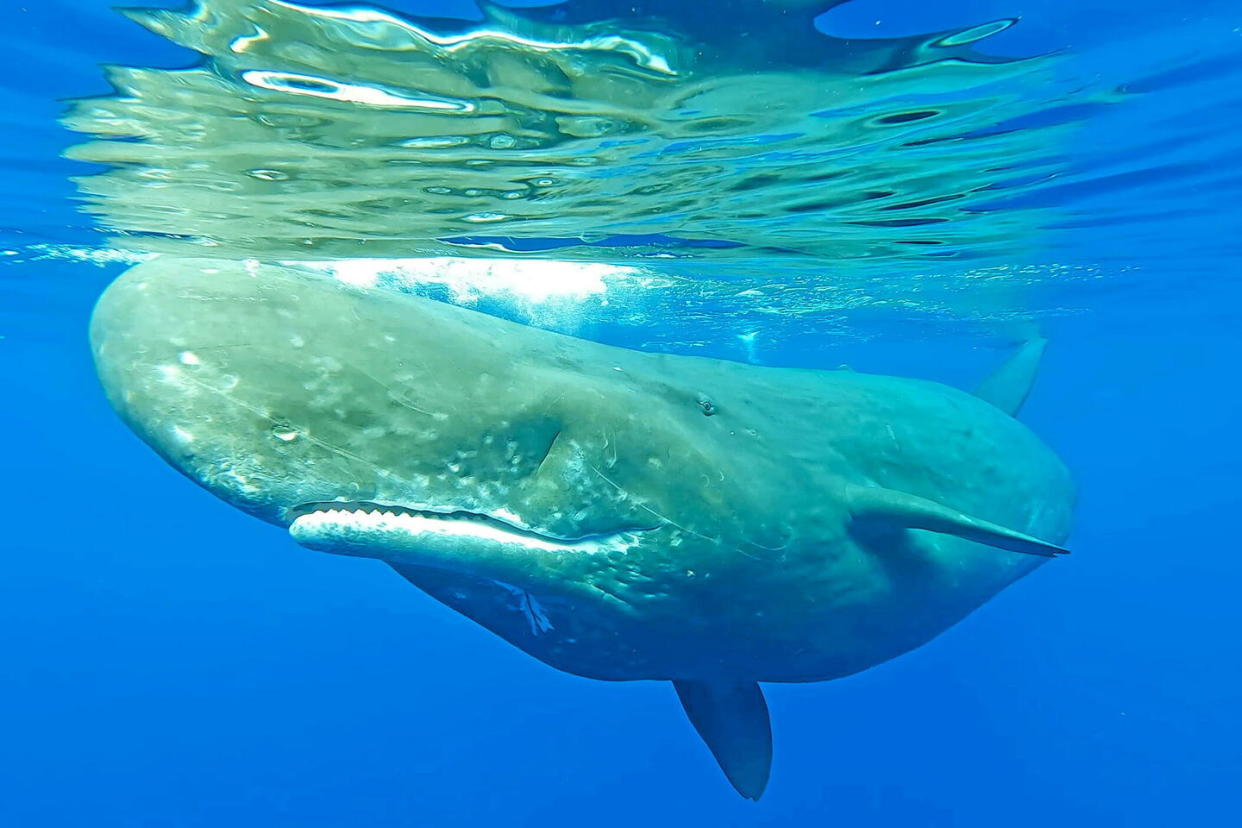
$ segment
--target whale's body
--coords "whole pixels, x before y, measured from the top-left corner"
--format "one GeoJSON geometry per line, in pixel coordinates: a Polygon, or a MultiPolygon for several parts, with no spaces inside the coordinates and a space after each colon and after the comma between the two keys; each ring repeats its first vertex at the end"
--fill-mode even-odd
{"type": "Polygon", "coordinates": [[[99,374],[113,405],[132,428],[175,467],[229,503],[288,530],[306,547],[385,560],[418,587],[553,667],[595,679],[672,679],[693,722],[740,793],[756,798],[766,783],[771,741],[759,681],[822,681],[855,673],[921,645],[1055,553],[1069,532],[1074,490],[1063,464],[1013,416],[1033,378],[1040,346],[1030,345],[975,396],[931,382],[854,373],[757,367],[710,359],[642,353],[558,335],[412,296],[359,289],[297,269],[204,260],[155,260],[132,269],[107,290],[96,310],[91,333],[99,374]]]}

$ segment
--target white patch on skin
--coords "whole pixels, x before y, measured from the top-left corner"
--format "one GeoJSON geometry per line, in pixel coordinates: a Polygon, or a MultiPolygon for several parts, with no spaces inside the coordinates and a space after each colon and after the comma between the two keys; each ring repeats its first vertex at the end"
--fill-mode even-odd
{"type": "Polygon", "coordinates": [[[221,481],[223,485],[239,489],[244,493],[251,494],[259,493],[263,489],[237,468],[230,467],[221,469],[216,476],[216,481],[208,481],[212,482],[221,481]]]}
{"type": "Polygon", "coordinates": [[[194,441],[194,435],[190,432],[177,425],[173,425],[171,429],[175,438],[179,442],[183,444],[188,444],[194,441]]]}
{"type": "Polygon", "coordinates": [[[184,365],[197,365],[201,364],[200,358],[194,353],[190,351],[182,351],[179,355],[179,361],[184,365]]]}
{"type": "Polygon", "coordinates": [[[344,365],[334,357],[327,355],[314,357],[310,363],[323,374],[341,373],[344,365]]]}
{"type": "Polygon", "coordinates": [[[523,520],[515,513],[507,509],[502,508],[491,511],[491,515],[498,519],[511,524],[528,531],[533,531],[531,526],[523,520]]]}

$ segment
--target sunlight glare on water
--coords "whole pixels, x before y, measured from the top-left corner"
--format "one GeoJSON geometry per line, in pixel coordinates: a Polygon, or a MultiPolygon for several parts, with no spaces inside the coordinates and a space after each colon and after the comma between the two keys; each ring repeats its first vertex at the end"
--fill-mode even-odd
{"type": "Polygon", "coordinates": [[[625,6],[591,0],[518,10],[480,2],[478,19],[418,18],[366,6],[304,6],[278,0],[203,0],[188,10],[129,9],[129,18],[199,57],[189,68],[108,67],[113,94],[72,101],[61,122],[88,139],[66,150],[68,158],[97,165],[76,179],[84,209],[96,218],[108,250],[277,261],[364,261],[353,269],[404,274],[384,286],[444,285],[447,257],[490,260],[485,269],[456,269],[450,301],[522,297],[528,310],[540,296],[572,301],[558,286],[575,261],[635,269],[649,277],[578,295],[582,318],[591,318],[608,294],[628,325],[648,326],[674,312],[694,331],[676,341],[700,343],[756,330],[779,339],[782,320],[798,320],[798,334],[869,336],[870,316],[932,326],[968,322],[1005,331],[1011,319],[1074,312],[1099,279],[1124,281],[1128,263],[1054,253],[1063,241],[1150,221],[1167,227],[1168,200],[1138,199],[1083,212],[1099,185],[1163,185],[1163,168],[1190,171],[1171,146],[1146,147],[1143,119],[1103,141],[1095,122],[1112,112],[1133,119],[1136,96],[1206,77],[1236,78],[1237,61],[1220,61],[1216,42],[1170,80],[1154,65],[1146,78],[1094,72],[1065,49],[991,50],[988,43],[1014,28],[1016,19],[985,20],[928,33],[866,38],[825,34],[821,15],[841,2],[729,3],[732,25],[718,25],[677,0],[647,0],[625,6]],[[506,259],[538,259],[546,267],[505,266],[506,259]]]}
{"type": "Polygon", "coordinates": [[[1010,19],[929,35],[863,42],[835,39],[814,31],[809,13],[783,19],[791,43],[706,42],[656,18],[559,23],[485,4],[483,24],[413,19],[366,7],[311,8],[273,0],[206,0],[190,11],[130,10],[133,20],[203,56],[197,67],[176,70],[112,67],[107,72],[117,94],[77,101],[63,123],[96,139],[70,149],[70,158],[108,165],[109,170],[77,180],[90,210],[112,234],[111,244],[146,251],[271,259],[494,255],[521,251],[564,259],[719,261],[723,272],[746,276],[759,255],[767,268],[818,268],[823,261],[980,258],[1032,244],[1039,216],[1029,211],[986,212],[986,203],[1054,176],[1071,124],[1059,119],[1006,129],[1006,123],[1048,111],[1069,91],[1053,55],[1001,60],[978,51],[978,43],[1012,25],[1010,19]]]}
{"type": "Polygon", "coordinates": [[[815,34],[820,67],[810,69],[778,54],[708,51],[687,37],[643,27],[643,20],[566,24],[544,23],[487,5],[483,26],[450,32],[443,21],[420,23],[368,8],[312,8],[271,0],[208,0],[190,12],[130,10],[134,20],[203,56],[200,66],[181,70],[110,68],[117,95],[80,101],[64,120],[70,128],[103,138],[74,148],[70,157],[111,165],[112,171],[79,181],[96,214],[130,244],[161,251],[208,246],[213,254],[247,253],[267,258],[303,256],[396,256],[447,251],[469,256],[471,241],[491,248],[517,238],[560,243],[562,255],[617,256],[581,243],[620,236],[658,237],[629,245],[622,256],[644,256],[692,243],[695,256],[906,257],[949,249],[974,255],[1022,240],[1032,222],[1020,214],[983,220],[975,208],[1023,181],[1055,171],[1062,124],[1012,131],[994,125],[1050,107],[1063,91],[1054,57],[996,60],[977,53],[974,44],[1013,22],[862,45],[815,34]]]}

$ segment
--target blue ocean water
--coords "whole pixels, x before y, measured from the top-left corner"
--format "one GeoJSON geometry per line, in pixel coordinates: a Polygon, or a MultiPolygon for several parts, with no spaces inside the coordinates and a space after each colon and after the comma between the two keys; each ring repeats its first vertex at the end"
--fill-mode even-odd
{"type": "MultiPolygon", "coordinates": [[[[79,98],[112,95],[98,64],[182,69],[199,58],[94,1],[8,4],[0,60],[6,122],[0,211],[0,379],[7,507],[0,584],[0,824],[18,826],[758,825],[1109,826],[1230,825],[1236,820],[1235,781],[1242,770],[1242,671],[1236,657],[1242,563],[1233,552],[1239,497],[1237,260],[1242,12],[1231,2],[1197,3],[1193,11],[1151,2],[849,2],[820,17],[818,29],[854,45],[824,53],[790,44],[780,71],[791,88],[813,67],[858,56],[857,39],[899,38],[1021,18],[976,47],[997,59],[1049,55],[1037,70],[1005,63],[976,90],[935,70],[901,94],[905,112],[961,104],[963,125],[937,144],[953,151],[911,160],[865,130],[818,135],[798,171],[844,164],[887,193],[892,180],[927,198],[960,197],[972,206],[931,230],[953,253],[931,257],[891,247],[925,225],[883,226],[865,202],[805,196],[821,184],[796,172],[772,202],[815,205],[784,224],[713,221],[713,204],[688,206],[673,227],[624,224],[570,200],[553,232],[422,235],[549,248],[567,260],[639,268],[644,276],[550,301],[482,285],[469,294],[482,309],[620,345],[781,365],[854,368],[972,386],[1036,325],[1053,343],[1023,420],[1068,462],[1081,489],[1071,555],[1039,569],[927,646],[857,676],[829,683],[766,686],[776,737],[773,783],[759,804],[737,799],[688,725],[666,683],[599,683],[554,672],[419,593],[378,563],[311,553],[182,479],[121,426],[98,389],[84,332],[94,299],[126,265],[108,252],[177,243],[175,226],[255,202],[228,192],[175,213],[153,230],[139,209],[159,196],[121,180],[104,196],[69,180],[106,169],[62,156],[86,137],[57,123],[79,98]],[[927,190],[965,178],[952,194],[927,190]]],[[[755,23],[752,4],[731,3],[695,34],[727,44],[755,23]]],[[[248,238],[219,227],[218,246],[248,257],[279,236],[283,213],[248,238]]],[[[471,4],[404,1],[386,8],[420,17],[478,17],[471,4]]],[[[621,158],[608,181],[625,181],[680,150],[621,158]]],[[[875,116],[866,97],[830,107],[832,124],[875,116]]],[[[120,141],[118,168],[136,170],[149,145],[120,141]]],[[[721,162],[723,181],[754,173],[750,155],[721,162]]],[[[401,254],[391,233],[374,233],[384,257],[401,254]]],[[[346,257],[340,236],[323,241],[324,259],[346,257]]],[[[884,69],[845,72],[849,91],[884,69]]],[[[744,69],[781,64],[767,46],[744,69]]]]}

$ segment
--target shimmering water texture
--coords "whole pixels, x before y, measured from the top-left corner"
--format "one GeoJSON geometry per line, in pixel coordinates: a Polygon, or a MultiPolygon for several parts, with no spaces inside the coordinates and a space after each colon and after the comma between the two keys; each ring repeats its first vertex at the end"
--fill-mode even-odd
{"type": "Polygon", "coordinates": [[[626,4],[626,20],[609,20],[606,4],[578,3],[519,12],[483,4],[483,22],[406,18],[363,7],[309,8],[275,0],[206,0],[190,11],[128,10],[127,16],[203,57],[186,69],[109,68],[115,95],[75,101],[64,120],[69,127],[97,138],[69,150],[71,158],[107,164],[108,170],[77,179],[87,207],[114,236],[112,244],[142,250],[276,259],[464,255],[555,249],[559,257],[629,260],[655,256],[788,265],[832,259],[976,258],[1030,246],[1048,216],[1044,209],[989,209],[991,204],[1054,178],[1074,119],[1059,112],[1071,89],[1057,55],[1007,59],[985,55],[979,42],[1013,24],[1008,20],[894,40],[843,40],[816,31],[815,16],[837,3],[731,4],[728,30],[710,28],[714,16],[673,1],[626,4]]]}

